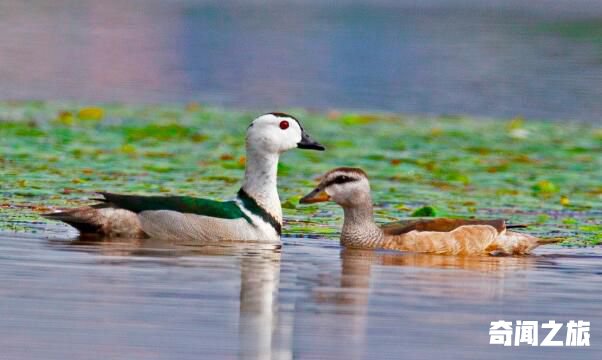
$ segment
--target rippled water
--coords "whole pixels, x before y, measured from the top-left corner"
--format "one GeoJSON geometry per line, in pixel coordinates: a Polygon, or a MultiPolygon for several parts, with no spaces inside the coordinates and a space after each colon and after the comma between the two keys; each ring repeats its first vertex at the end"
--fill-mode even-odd
{"type": "Polygon", "coordinates": [[[262,1],[219,0],[28,0],[2,0],[0,6],[0,99],[35,99],[136,102],[183,102],[193,100],[211,104],[270,110],[291,106],[398,111],[409,113],[467,114],[599,121],[602,117],[602,3],[598,0],[424,0],[314,1],[310,0],[262,1]]]}
{"type": "Polygon", "coordinates": [[[67,228],[38,225],[36,229],[45,235],[0,233],[0,345],[3,359],[94,359],[99,357],[117,359],[428,359],[441,358],[536,359],[545,358],[600,359],[602,344],[599,327],[602,322],[602,252],[600,248],[576,249],[548,247],[529,257],[479,257],[467,258],[381,252],[342,250],[333,240],[286,238],[281,249],[256,245],[197,246],[146,241],[75,240],[67,228]],[[489,344],[489,322],[500,319],[549,321],[587,320],[592,323],[590,348],[501,347],[489,344]]]}

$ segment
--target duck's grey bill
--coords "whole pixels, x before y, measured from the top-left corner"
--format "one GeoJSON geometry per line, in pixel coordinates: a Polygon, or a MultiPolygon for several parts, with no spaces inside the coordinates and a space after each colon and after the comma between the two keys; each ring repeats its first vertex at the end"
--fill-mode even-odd
{"type": "Polygon", "coordinates": [[[318,142],[313,139],[304,131],[302,133],[302,137],[301,141],[297,144],[297,147],[301,149],[309,149],[313,150],[324,151],[325,147],[318,142]]]}
{"type": "Polygon", "coordinates": [[[323,190],[319,188],[317,188],[299,200],[299,203],[304,204],[309,204],[313,203],[329,201],[330,200],[330,196],[323,190]]]}

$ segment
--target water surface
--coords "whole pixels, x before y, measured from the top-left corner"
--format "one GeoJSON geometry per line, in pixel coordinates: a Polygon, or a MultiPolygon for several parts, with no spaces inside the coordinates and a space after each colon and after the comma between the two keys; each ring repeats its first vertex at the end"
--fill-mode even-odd
{"type": "Polygon", "coordinates": [[[333,240],[285,238],[282,248],[254,244],[222,246],[193,246],[189,244],[167,244],[159,241],[119,240],[92,241],[73,238],[73,232],[64,227],[38,225],[44,235],[0,233],[0,344],[4,359],[93,359],[99,354],[112,359],[376,359],[475,358],[504,359],[511,358],[532,359],[548,358],[597,359],[600,355],[599,325],[602,321],[602,266],[602,253],[599,248],[574,249],[550,247],[528,257],[478,257],[468,258],[366,251],[342,250],[333,240]],[[549,321],[588,320],[592,325],[591,348],[548,348],[525,346],[511,348],[489,345],[489,322],[500,319],[549,321]]]}

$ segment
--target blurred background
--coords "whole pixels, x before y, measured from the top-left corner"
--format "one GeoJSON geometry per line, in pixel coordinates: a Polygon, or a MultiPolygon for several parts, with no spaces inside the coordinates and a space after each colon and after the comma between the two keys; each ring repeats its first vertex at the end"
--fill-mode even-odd
{"type": "Polygon", "coordinates": [[[305,0],[273,1],[201,0],[3,0],[0,5],[0,100],[28,99],[155,103],[196,101],[201,103],[249,109],[262,108],[304,107],[312,109],[329,109],[333,108],[437,114],[464,114],[498,117],[524,116],[528,118],[599,121],[602,112],[602,0],[422,0],[342,0],[334,2],[305,0]]]}

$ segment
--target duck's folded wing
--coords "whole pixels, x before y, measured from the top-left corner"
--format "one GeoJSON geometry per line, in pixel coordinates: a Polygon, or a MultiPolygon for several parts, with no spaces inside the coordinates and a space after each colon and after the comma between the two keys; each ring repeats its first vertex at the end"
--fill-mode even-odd
{"type": "Polygon", "coordinates": [[[104,199],[98,199],[111,204],[115,207],[128,210],[137,213],[145,211],[170,210],[183,213],[187,213],[225,219],[234,219],[243,218],[250,222],[252,221],[247,216],[234,201],[227,201],[223,202],[201,198],[190,197],[186,196],[154,196],[126,195],[102,192],[104,199]]]}
{"type": "Polygon", "coordinates": [[[501,219],[485,220],[465,219],[435,218],[433,219],[403,220],[396,222],[385,224],[381,227],[386,235],[398,235],[414,231],[445,232],[450,232],[462,226],[471,225],[489,225],[496,229],[499,233],[503,232],[506,228],[505,220],[501,219]]]}
{"type": "Polygon", "coordinates": [[[493,226],[480,224],[478,225],[463,225],[449,232],[433,231],[412,231],[398,235],[386,236],[386,240],[383,247],[387,249],[449,255],[474,255],[485,254],[498,249],[495,241],[499,236],[498,231],[493,226]]]}

